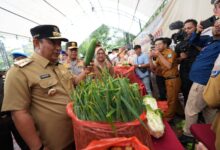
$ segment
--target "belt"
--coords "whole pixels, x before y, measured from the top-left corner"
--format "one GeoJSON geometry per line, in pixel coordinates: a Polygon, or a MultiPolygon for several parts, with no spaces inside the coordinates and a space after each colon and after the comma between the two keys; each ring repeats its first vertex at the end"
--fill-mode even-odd
{"type": "Polygon", "coordinates": [[[166,80],[174,79],[179,77],[179,75],[177,75],[175,76],[165,77],[165,81],[166,80]]]}

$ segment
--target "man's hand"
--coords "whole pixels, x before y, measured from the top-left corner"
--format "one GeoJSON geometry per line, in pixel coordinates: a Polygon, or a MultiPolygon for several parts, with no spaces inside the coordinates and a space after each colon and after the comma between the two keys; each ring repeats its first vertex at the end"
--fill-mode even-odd
{"type": "Polygon", "coordinates": [[[195,32],[200,33],[204,30],[202,25],[200,24],[198,24],[197,27],[197,31],[195,32]]]}
{"type": "Polygon", "coordinates": [[[150,51],[149,54],[149,58],[153,59],[151,58],[155,57],[158,57],[160,55],[158,54],[162,54],[157,50],[153,50],[155,51],[150,51]]]}
{"type": "Polygon", "coordinates": [[[181,52],[180,55],[180,56],[182,59],[186,59],[188,57],[186,53],[185,52],[181,52]]]}
{"type": "Polygon", "coordinates": [[[154,50],[153,53],[153,57],[158,57],[161,53],[160,54],[159,50],[154,50]]]}
{"type": "Polygon", "coordinates": [[[85,67],[81,73],[77,76],[74,78],[73,83],[75,85],[76,85],[80,82],[86,78],[86,76],[92,72],[93,72],[93,68],[94,64],[93,62],[90,62],[90,65],[85,67]]]}
{"type": "Polygon", "coordinates": [[[94,71],[93,70],[94,63],[91,62],[90,65],[85,67],[84,70],[85,74],[88,74],[94,71]]]}
{"type": "Polygon", "coordinates": [[[31,150],[37,150],[41,147],[42,143],[41,140],[38,135],[35,126],[34,121],[30,113],[29,114],[29,110],[20,110],[16,111],[12,111],[12,118],[18,131],[24,140],[31,150]]]}
{"type": "Polygon", "coordinates": [[[91,61],[89,66],[85,66],[84,71],[84,72],[86,75],[94,71],[93,69],[94,65],[94,64],[93,60],[92,63],[91,61]]]}

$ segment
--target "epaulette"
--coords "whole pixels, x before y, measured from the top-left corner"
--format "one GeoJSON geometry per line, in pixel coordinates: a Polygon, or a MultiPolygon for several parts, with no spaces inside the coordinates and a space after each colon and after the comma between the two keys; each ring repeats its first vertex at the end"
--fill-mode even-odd
{"type": "Polygon", "coordinates": [[[31,63],[33,60],[29,58],[24,58],[26,59],[22,59],[18,61],[14,62],[14,65],[20,67],[21,68],[31,63]]]}

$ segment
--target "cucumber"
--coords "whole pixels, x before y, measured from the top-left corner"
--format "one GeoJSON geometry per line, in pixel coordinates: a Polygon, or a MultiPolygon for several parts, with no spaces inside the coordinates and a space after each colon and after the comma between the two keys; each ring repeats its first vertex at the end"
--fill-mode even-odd
{"type": "Polygon", "coordinates": [[[94,56],[95,52],[96,45],[97,41],[97,39],[93,38],[90,42],[90,44],[86,53],[85,60],[85,66],[91,65],[90,64],[90,63],[92,60],[94,56]]]}

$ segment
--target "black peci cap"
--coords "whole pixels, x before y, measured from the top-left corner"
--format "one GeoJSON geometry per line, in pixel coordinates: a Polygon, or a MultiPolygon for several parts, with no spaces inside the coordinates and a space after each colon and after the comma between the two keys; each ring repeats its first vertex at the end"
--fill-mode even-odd
{"type": "Polygon", "coordinates": [[[78,46],[77,42],[73,41],[66,43],[66,50],[71,49],[76,49],[77,50],[78,49],[77,44],[78,46]]]}
{"type": "Polygon", "coordinates": [[[54,25],[41,25],[37,26],[31,29],[30,31],[33,38],[41,39],[46,38],[54,40],[52,39],[56,40],[55,39],[63,41],[68,42],[68,39],[61,37],[61,35],[60,31],[58,27],[54,25]]]}

